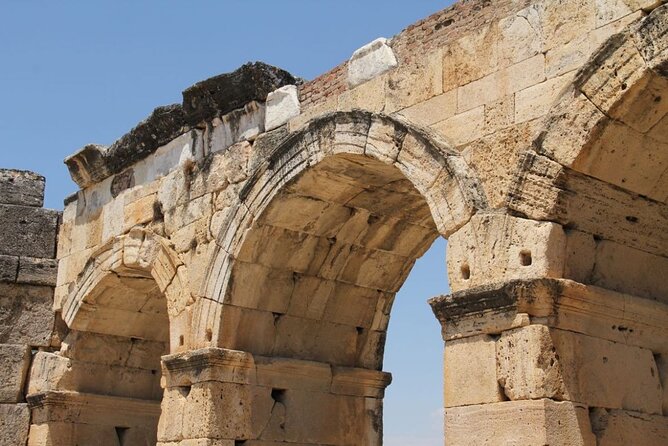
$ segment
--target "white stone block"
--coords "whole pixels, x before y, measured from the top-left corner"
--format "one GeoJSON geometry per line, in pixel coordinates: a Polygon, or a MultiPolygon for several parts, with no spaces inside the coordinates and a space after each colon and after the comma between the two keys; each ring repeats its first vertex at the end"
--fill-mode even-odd
{"type": "Polygon", "coordinates": [[[265,126],[265,130],[268,131],[278,127],[288,122],[288,120],[300,114],[300,106],[297,87],[294,85],[287,85],[268,94],[266,103],[265,126]]]}
{"type": "Polygon", "coordinates": [[[389,46],[386,38],[378,38],[354,52],[348,64],[348,84],[352,88],[372,79],[385,72],[397,66],[397,61],[393,51],[389,46]]]}

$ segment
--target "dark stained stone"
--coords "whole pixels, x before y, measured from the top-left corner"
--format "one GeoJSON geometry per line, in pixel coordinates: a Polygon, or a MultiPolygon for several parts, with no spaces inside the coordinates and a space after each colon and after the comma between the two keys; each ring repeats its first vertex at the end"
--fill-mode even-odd
{"type": "Polygon", "coordinates": [[[45,177],[32,172],[12,169],[0,169],[0,203],[39,207],[43,206],[43,202],[45,183],[45,177]]]}
{"type": "Polygon", "coordinates": [[[55,258],[56,238],[59,212],[40,208],[0,204],[0,242],[0,254],[41,258],[55,258]]]}
{"type": "Polygon", "coordinates": [[[219,75],[197,83],[187,89],[183,93],[183,105],[186,115],[187,123],[193,126],[219,115],[225,114],[242,107],[246,104],[253,101],[264,102],[269,93],[283,86],[297,83],[297,79],[288,72],[276,67],[260,62],[245,64],[233,72],[219,75]]]}

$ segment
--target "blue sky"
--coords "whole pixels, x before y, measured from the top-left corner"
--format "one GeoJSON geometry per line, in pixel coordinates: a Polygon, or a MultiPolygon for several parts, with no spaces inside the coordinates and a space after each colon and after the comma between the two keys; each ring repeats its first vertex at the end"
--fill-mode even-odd
{"type": "MultiPolygon", "coordinates": [[[[47,177],[46,207],[61,209],[63,197],[77,190],[61,160],[87,143],[110,144],[151,112],[157,106],[181,101],[181,91],[196,81],[231,70],[248,61],[263,60],[309,80],[348,59],[354,50],[379,36],[390,37],[412,23],[449,5],[452,1],[416,0],[410,2],[397,0],[191,1],[141,1],[117,0],[106,2],[0,0],[0,101],[1,166],[38,171],[47,177]]],[[[393,309],[384,369],[394,373],[394,382],[388,390],[385,408],[385,445],[442,445],[440,409],[442,405],[442,344],[437,323],[425,302],[428,297],[447,292],[444,242],[439,240],[415,267],[393,309]]]]}

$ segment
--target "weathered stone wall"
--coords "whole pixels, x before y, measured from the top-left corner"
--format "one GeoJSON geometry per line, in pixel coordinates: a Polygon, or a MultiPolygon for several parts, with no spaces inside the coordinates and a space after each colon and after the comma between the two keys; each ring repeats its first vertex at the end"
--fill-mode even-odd
{"type": "Polygon", "coordinates": [[[0,271],[0,445],[26,445],[30,420],[30,413],[26,400],[27,376],[36,350],[48,350],[59,345],[60,341],[55,330],[56,316],[53,310],[53,292],[57,276],[56,242],[60,213],[42,208],[45,183],[44,177],[31,172],[0,169],[0,271]]]}
{"type": "Polygon", "coordinates": [[[442,325],[445,343],[445,420],[448,445],[492,444],[565,445],[665,444],[668,440],[668,287],[664,278],[668,270],[668,118],[665,98],[668,93],[668,8],[655,1],[618,0],[502,1],[465,0],[416,24],[391,39],[378,39],[356,51],[348,62],[306,84],[280,69],[257,63],[199,83],[184,92],[183,103],[161,108],[110,147],[88,145],[65,161],[81,190],[67,200],[57,249],[58,275],[53,306],[71,330],[57,352],[40,352],[35,358],[28,390],[32,409],[31,444],[71,444],[103,438],[108,444],[219,445],[373,445],[382,442],[382,397],[391,377],[382,371],[383,350],[393,299],[415,261],[439,235],[448,239],[447,272],[453,294],[430,301],[442,325]],[[73,415],[80,406],[98,408],[85,416],[73,415]]]}

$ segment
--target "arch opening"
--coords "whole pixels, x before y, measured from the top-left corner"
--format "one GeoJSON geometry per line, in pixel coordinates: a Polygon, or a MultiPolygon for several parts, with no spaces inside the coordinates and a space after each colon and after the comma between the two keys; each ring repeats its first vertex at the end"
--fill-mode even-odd
{"type": "MultiPolygon", "coordinates": [[[[37,358],[35,375],[48,377],[43,384],[38,381],[32,393],[45,392],[47,404],[50,397],[66,400],[69,406],[83,408],[67,419],[68,429],[61,427],[62,421],[48,420],[49,432],[53,444],[104,444],[124,446],[152,446],[158,443],[158,424],[161,414],[161,404],[163,396],[161,358],[170,352],[170,322],[179,280],[173,258],[158,237],[142,230],[134,230],[129,234],[115,238],[93,255],[77,280],[76,286],[63,303],[63,317],[69,328],[59,351],[54,353],[40,352],[37,358]]],[[[39,419],[40,407],[32,415],[39,419]]]]}
{"type": "Polygon", "coordinates": [[[266,390],[283,409],[280,415],[271,412],[266,429],[258,433],[259,440],[310,442],[330,444],[380,444],[382,437],[382,397],[390,376],[382,372],[384,349],[391,309],[396,294],[406,279],[417,259],[422,256],[439,236],[428,202],[396,166],[362,154],[339,153],[330,155],[302,171],[281,188],[247,230],[232,266],[224,299],[219,346],[252,353],[258,366],[258,382],[263,363],[290,363],[289,371],[303,379],[287,380],[280,389],[274,384],[266,390]],[[326,385],[314,384],[319,373],[326,385]],[[303,419],[303,414],[319,413],[303,419]]]}

